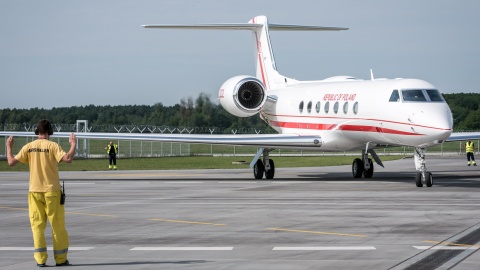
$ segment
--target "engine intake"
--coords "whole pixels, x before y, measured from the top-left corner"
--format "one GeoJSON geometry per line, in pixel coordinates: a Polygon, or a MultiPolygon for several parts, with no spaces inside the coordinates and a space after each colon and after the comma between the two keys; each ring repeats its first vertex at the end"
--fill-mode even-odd
{"type": "Polygon", "coordinates": [[[219,91],[219,97],[222,107],[230,113],[240,117],[246,117],[251,116],[259,112],[266,101],[267,97],[265,88],[262,82],[254,77],[248,76],[236,76],[226,81],[221,87],[219,91]]]}

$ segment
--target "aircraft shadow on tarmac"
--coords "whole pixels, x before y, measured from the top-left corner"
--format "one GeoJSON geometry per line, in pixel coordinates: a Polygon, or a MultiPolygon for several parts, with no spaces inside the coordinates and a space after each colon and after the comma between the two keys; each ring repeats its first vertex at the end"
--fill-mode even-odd
{"type": "MultiPolygon", "coordinates": [[[[141,180],[133,178],[127,178],[117,179],[114,181],[200,181],[233,181],[254,181],[259,182],[266,181],[283,182],[307,181],[326,182],[324,181],[333,182],[337,181],[340,182],[394,182],[415,185],[415,172],[410,171],[406,172],[376,172],[373,178],[353,178],[351,174],[346,172],[323,172],[319,171],[318,173],[310,173],[298,174],[296,178],[290,177],[283,177],[279,176],[273,179],[261,179],[232,178],[227,176],[224,178],[200,178],[196,179],[176,177],[160,178],[150,178],[141,180]]],[[[453,171],[437,171],[431,170],[434,177],[434,186],[465,187],[476,187],[480,188],[480,171],[473,170],[467,171],[463,170],[453,171]],[[458,184],[454,182],[458,180],[458,184]]],[[[110,179],[87,179],[90,181],[113,181],[110,179]]]]}

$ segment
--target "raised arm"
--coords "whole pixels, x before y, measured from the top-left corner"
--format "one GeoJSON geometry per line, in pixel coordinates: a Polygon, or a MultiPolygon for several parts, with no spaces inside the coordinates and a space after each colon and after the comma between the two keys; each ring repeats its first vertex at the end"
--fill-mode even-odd
{"type": "Polygon", "coordinates": [[[69,138],[70,148],[68,152],[63,156],[62,161],[66,163],[70,163],[73,161],[75,154],[76,146],[77,142],[76,137],[74,134],[75,133],[71,133],[69,138]]]}
{"type": "Polygon", "coordinates": [[[12,152],[13,144],[14,144],[14,140],[13,136],[10,136],[6,141],[7,154],[7,158],[8,164],[9,166],[13,166],[20,162],[16,159],[15,158],[12,152]]]}

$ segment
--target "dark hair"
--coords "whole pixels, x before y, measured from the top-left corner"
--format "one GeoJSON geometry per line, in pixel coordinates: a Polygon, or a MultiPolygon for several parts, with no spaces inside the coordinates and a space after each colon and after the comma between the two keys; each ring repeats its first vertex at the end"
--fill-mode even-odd
{"type": "Polygon", "coordinates": [[[48,133],[48,135],[52,135],[53,133],[53,128],[51,124],[48,120],[44,119],[39,121],[35,130],[35,133],[36,135],[48,133]]]}

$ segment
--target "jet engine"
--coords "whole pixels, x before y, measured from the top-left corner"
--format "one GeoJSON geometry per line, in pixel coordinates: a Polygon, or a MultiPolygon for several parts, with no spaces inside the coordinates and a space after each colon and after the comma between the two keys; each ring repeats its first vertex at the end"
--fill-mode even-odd
{"type": "Polygon", "coordinates": [[[219,91],[219,97],[222,107],[231,114],[240,117],[248,117],[257,114],[265,103],[267,99],[267,96],[265,88],[262,82],[254,77],[248,76],[235,76],[224,82],[219,91]]]}

